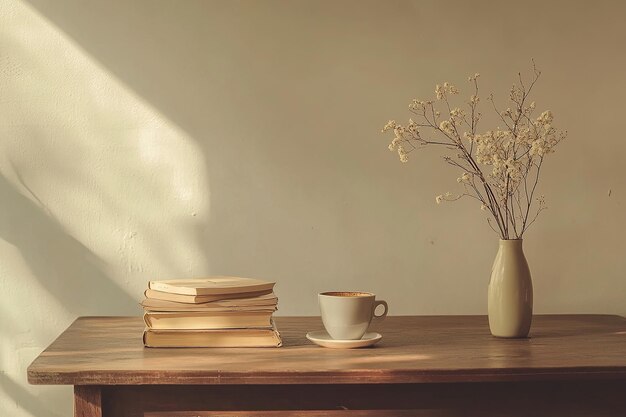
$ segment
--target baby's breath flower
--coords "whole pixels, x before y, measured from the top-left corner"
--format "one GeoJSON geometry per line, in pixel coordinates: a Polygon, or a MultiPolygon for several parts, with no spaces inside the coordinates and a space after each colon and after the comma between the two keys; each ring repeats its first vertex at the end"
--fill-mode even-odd
{"type": "Polygon", "coordinates": [[[398,145],[398,154],[401,162],[404,163],[408,162],[408,157],[407,153],[404,148],[400,145],[398,145]]]}
{"type": "Polygon", "coordinates": [[[488,209],[487,205],[483,203],[480,208],[482,211],[486,211],[488,209]]]}
{"type": "Polygon", "coordinates": [[[470,181],[471,175],[466,172],[465,172],[460,176],[462,177],[457,178],[457,182],[460,183],[466,183],[470,181]]]}
{"type": "Polygon", "coordinates": [[[446,192],[445,194],[436,196],[435,200],[437,204],[441,204],[444,201],[450,201],[454,199],[454,197],[452,193],[450,192],[446,192]]]}
{"type": "Polygon", "coordinates": [[[538,122],[543,125],[549,125],[552,123],[553,119],[553,115],[551,111],[549,110],[545,110],[547,111],[542,112],[540,116],[537,119],[538,122]]]}
{"type": "Polygon", "coordinates": [[[417,99],[413,99],[411,103],[409,105],[409,110],[423,110],[425,107],[426,103],[423,101],[417,99]]]}
{"type": "Polygon", "coordinates": [[[388,147],[390,151],[394,151],[399,144],[400,139],[398,137],[394,137],[394,138],[391,143],[390,143],[388,147]]]}
{"type": "Polygon", "coordinates": [[[381,131],[383,133],[391,129],[395,129],[396,125],[396,124],[395,120],[389,120],[385,125],[381,131]]]}
{"type": "Polygon", "coordinates": [[[444,89],[441,85],[437,84],[435,88],[435,92],[437,100],[439,100],[443,99],[444,95],[444,89]]]}
{"type": "Polygon", "coordinates": [[[455,108],[451,110],[450,113],[451,118],[461,119],[465,116],[465,112],[459,108],[455,108]]]}
{"type": "Polygon", "coordinates": [[[459,91],[458,90],[455,86],[448,82],[444,82],[443,87],[443,89],[445,93],[454,94],[458,94],[459,91]]]}
{"type": "Polygon", "coordinates": [[[523,95],[523,93],[521,89],[515,85],[514,84],[511,88],[509,97],[511,101],[515,102],[516,103],[520,103],[522,99],[523,95]]]}
{"type": "Polygon", "coordinates": [[[444,120],[440,123],[439,127],[443,132],[449,135],[455,134],[454,133],[454,127],[450,120],[444,120]]]}

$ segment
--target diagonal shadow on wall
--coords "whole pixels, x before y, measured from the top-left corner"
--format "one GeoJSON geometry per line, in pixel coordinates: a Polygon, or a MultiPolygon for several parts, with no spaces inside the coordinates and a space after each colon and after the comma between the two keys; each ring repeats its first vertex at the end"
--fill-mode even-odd
{"type": "Polygon", "coordinates": [[[137,302],[104,273],[104,264],[92,251],[66,232],[63,227],[41,207],[21,193],[4,177],[0,175],[0,199],[3,203],[3,210],[0,210],[0,236],[6,241],[18,248],[24,259],[43,287],[68,311],[75,315],[88,314],[108,314],[117,315],[137,312],[137,302]]]}

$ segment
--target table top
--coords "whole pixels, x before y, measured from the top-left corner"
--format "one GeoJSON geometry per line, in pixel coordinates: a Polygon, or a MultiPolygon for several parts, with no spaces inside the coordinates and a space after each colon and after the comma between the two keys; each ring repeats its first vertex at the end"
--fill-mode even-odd
{"type": "Polygon", "coordinates": [[[392,316],[373,328],[384,336],[375,347],[350,350],[328,349],[311,344],[305,337],[306,331],[319,330],[322,326],[319,317],[275,317],[284,342],[283,348],[144,348],[142,342],[143,320],[139,317],[80,317],[31,364],[27,371],[30,384],[100,385],[119,384],[286,384],[403,383],[509,381],[533,380],[626,379],[626,317],[606,315],[540,315],[534,317],[530,339],[499,339],[490,335],[486,316],[392,316]]]}

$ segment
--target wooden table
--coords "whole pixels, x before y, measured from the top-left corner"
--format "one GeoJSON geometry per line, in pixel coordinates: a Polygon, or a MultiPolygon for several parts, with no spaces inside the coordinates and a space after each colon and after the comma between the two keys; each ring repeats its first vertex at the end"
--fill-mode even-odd
{"type": "Polygon", "coordinates": [[[75,416],[88,417],[307,416],[345,416],[626,416],[626,319],[618,316],[596,315],[535,316],[530,338],[518,340],[496,339],[489,334],[486,316],[388,317],[377,330],[385,337],[376,347],[356,350],[336,350],[317,347],[305,339],[305,332],[322,328],[319,319],[308,317],[278,317],[276,321],[285,341],[281,349],[151,349],[142,347],[141,336],[144,325],[139,317],[84,317],[77,320],[29,366],[28,379],[31,384],[74,384],[75,416]]]}

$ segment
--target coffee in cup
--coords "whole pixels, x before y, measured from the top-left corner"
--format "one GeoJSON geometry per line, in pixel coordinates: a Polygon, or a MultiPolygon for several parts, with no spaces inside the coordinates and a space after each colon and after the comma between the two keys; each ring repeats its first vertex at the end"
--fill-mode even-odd
{"type": "Polygon", "coordinates": [[[382,300],[375,300],[375,294],[366,292],[325,292],[318,295],[320,309],[323,323],[328,333],[333,339],[342,340],[356,340],[361,339],[366,332],[373,318],[382,319],[387,315],[388,310],[388,306],[386,302],[382,300]],[[384,312],[380,315],[375,315],[375,310],[380,305],[384,305],[384,312]]]}

